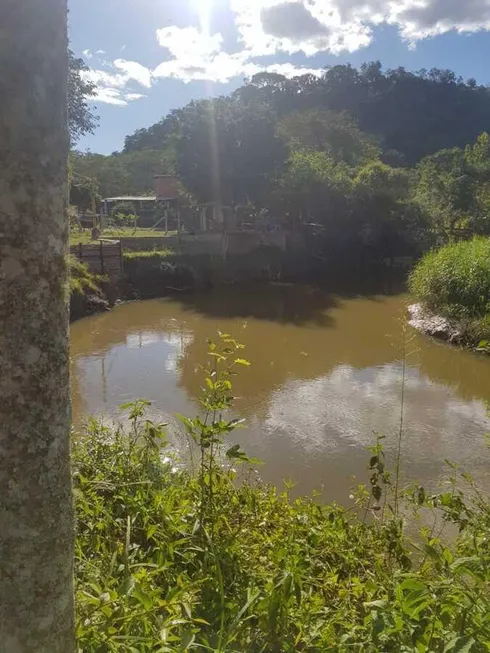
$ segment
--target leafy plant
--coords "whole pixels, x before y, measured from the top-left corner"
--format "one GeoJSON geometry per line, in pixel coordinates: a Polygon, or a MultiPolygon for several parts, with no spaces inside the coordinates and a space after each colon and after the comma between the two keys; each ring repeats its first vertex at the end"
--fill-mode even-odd
{"type": "MultiPolygon", "coordinates": [[[[181,418],[200,456],[196,473],[183,463],[168,442],[164,425],[147,419],[148,402],[141,400],[123,407],[128,413],[127,426],[110,426],[91,420],[84,432],[75,436],[73,449],[75,493],[78,527],[76,550],[77,614],[78,649],[80,653],[208,651],[219,653],[368,652],[482,653],[490,650],[490,549],[488,541],[490,503],[465,475],[466,491],[459,488],[456,468],[449,490],[429,497],[420,486],[405,495],[404,511],[432,511],[440,521],[452,522],[459,534],[451,545],[436,535],[434,529],[423,529],[412,544],[404,531],[403,521],[387,511],[383,519],[367,520],[336,505],[323,505],[308,498],[291,501],[288,493],[259,483],[239,482],[230,463],[256,464],[235,444],[226,442],[239,423],[228,415],[233,403],[232,376],[248,362],[241,357],[241,345],[224,333],[217,342],[209,342],[209,363],[204,367],[201,399],[202,415],[193,419],[181,418]]],[[[381,438],[371,451],[372,497],[378,506],[391,483],[385,466],[381,438]]]]}

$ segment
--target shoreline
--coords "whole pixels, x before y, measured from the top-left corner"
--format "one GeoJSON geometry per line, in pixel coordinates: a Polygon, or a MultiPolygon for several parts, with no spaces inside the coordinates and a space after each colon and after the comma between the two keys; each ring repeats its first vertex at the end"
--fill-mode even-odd
{"type": "Polygon", "coordinates": [[[425,335],[449,342],[451,344],[460,345],[464,344],[464,331],[461,325],[456,322],[437,314],[432,313],[426,309],[419,302],[408,306],[409,320],[409,325],[425,335]]]}
{"type": "Polygon", "coordinates": [[[440,340],[449,344],[454,345],[478,353],[490,354],[490,350],[485,346],[482,337],[476,337],[471,331],[468,325],[460,321],[452,319],[433,313],[424,307],[419,302],[408,306],[409,319],[408,321],[409,325],[424,335],[440,340]]]}

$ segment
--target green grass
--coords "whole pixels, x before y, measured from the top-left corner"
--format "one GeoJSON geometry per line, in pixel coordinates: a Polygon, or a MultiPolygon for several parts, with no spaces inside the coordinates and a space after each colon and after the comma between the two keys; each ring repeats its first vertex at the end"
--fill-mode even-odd
{"type": "Polygon", "coordinates": [[[490,312],[490,238],[477,237],[472,240],[447,245],[424,256],[412,273],[409,280],[409,287],[413,295],[429,309],[451,318],[461,319],[468,318],[482,318],[490,312]]]}
{"type": "Polygon", "coordinates": [[[447,245],[425,255],[412,272],[409,278],[409,288],[412,295],[430,311],[456,321],[461,335],[460,342],[472,347],[477,347],[482,351],[490,352],[490,238],[476,237],[474,239],[447,245]]]}
{"type": "Polygon", "coordinates": [[[102,277],[91,272],[87,264],[81,262],[73,256],[69,256],[70,282],[70,294],[77,294],[81,296],[84,296],[91,293],[97,295],[101,293],[100,284],[103,278],[102,277]]]}
{"type": "MultiPolygon", "coordinates": [[[[114,239],[125,238],[163,238],[176,235],[177,231],[167,232],[143,228],[139,228],[135,230],[131,228],[112,228],[103,230],[100,235],[100,238],[114,239]]],[[[81,232],[74,231],[70,236],[70,245],[87,244],[93,242],[91,239],[91,229],[86,229],[81,232]]]]}
{"type": "Polygon", "coordinates": [[[224,334],[218,344],[210,343],[209,364],[203,371],[202,416],[192,419],[181,418],[195,452],[196,466],[176,461],[166,441],[165,427],[147,420],[143,400],[124,407],[129,413],[129,427],[110,428],[94,421],[74,441],[73,459],[78,532],[76,547],[77,631],[80,653],[129,653],[203,651],[226,653],[360,652],[481,653],[490,651],[490,509],[488,501],[469,483],[466,495],[452,486],[442,494],[428,498],[419,486],[404,497],[405,515],[423,509],[437,512],[439,517],[456,525],[459,534],[450,545],[436,536],[433,529],[422,530],[412,543],[405,532],[402,517],[391,509],[393,496],[380,445],[374,446],[370,462],[371,487],[357,492],[356,511],[318,503],[311,499],[292,500],[288,494],[254,481],[246,470],[254,464],[238,446],[225,445],[227,437],[239,424],[225,416],[233,402],[231,380],[240,366],[247,366],[238,343],[224,334]],[[238,475],[231,467],[245,470],[238,475]]]}
{"type": "Polygon", "coordinates": [[[172,249],[167,248],[156,250],[130,251],[124,252],[123,257],[125,261],[131,261],[140,260],[144,261],[149,260],[157,261],[171,257],[174,253],[172,249]]]}

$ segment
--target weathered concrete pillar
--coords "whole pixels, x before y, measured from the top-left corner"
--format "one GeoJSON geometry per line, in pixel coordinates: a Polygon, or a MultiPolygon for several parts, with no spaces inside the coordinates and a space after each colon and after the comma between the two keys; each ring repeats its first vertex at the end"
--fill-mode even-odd
{"type": "Polygon", "coordinates": [[[68,222],[66,216],[68,139],[67,120],[67,0],[0,0],[0,438],[0,652],[5,653],[71,653],[75,650],[73,606],[73,524],[69,450],[70,416],[67,285],[68,222]]]}

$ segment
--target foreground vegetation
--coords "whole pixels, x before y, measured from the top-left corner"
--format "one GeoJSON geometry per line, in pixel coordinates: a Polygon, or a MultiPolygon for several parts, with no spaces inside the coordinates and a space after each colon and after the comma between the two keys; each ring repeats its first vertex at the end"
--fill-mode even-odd
{"type": "Polygon", "coordinates": [[[225,441],[240,423],[226,417],[233,401],[231,381],[238,368],[249,365],[241,356],[241,346],[224,334],[218,345],[211,343],[201,399],[203,415],[192,420],[181,418],[190,440],[191,460],[185,465],[174,459],[166,440],[165,427],[145,419],[146,401],[126,406],[130,425],[124,430],[92,422],[86,432],[76,437],[74,449],[74,478],[78,520],[77,559],[78,646],[85,653],[119,652],[212,651],[225,653],[310,651],[477,652],[490,651],[490,549],[488,541],[490,505],[466,476],[468,491],[465,495],[453,484],[447,492],[429,498],[419,486],[401,498],[385,468],[382,448],[377,441],[370,460],[371,487],[358,490],[354,511],[308,499],[296,500],[254,480],[255,474],[245,471],[256,465],[239,447],[225,441]],[[436,511],[440,521],[456,524],[459,534],[451,546],[441,539],[435,526],[422,530],[413,543],[405,533],[401,506],[406,511],[436,511]],[[245,470],[238,477],[233,468],[245,470]]]}
{"type": "Polygon", "coordinates": [[[426,254],[411,273],[409,280],[410,291],[419,302],[430,311],[456,321],[460,327],[465,337],[474,343],[490,337],[490,239],[481,237],[466,241],[447,245],[438,250],[426,254]]]}

